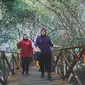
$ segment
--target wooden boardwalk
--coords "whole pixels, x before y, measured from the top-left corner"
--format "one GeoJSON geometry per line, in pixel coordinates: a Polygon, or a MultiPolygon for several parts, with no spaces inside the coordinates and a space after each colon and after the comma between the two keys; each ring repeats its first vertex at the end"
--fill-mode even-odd
{"type": "Polygon", "coordinates": [[[56,73],[52,73],[52,75],[54,79],[54,81],[51,81],[47,80],[47,73],[45,73],[45,78],[40,78],[40,75],[39,68],[34,67],[36,66],[31,66],[29,71],[29,75],[24,74],[23,76],[19,70],[18,72],[17,70],[16,75],[12,76],[9,80],[7,84],[8,85],[72,85],[70,84],[66,81],[63,81],[56,73]]]}

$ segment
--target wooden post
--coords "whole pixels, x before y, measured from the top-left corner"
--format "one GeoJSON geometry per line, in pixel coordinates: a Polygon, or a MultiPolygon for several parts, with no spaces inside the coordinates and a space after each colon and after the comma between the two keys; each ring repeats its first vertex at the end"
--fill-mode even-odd
{"type": "Polygon", "coordinates": [[[13,75],[15,74],[8,61],[6,57],[5,58],[6,62],[9,68],[13,75]]]}
{"type": "Polygon", "coordinates": [[[5,69],[5,54],[6,53],[2,52],[2,56],[3,64],[3,80],[5,83],[5,72],[6,74],[5,69]]]}
{"type": "Polygon", "coordinates": [[[19,70],[20,68],[20,60],[18,52],[17,54],[16,64],[17,68],[15,69],[19,70]]]}
{"type": "Polygon", "coordinates": [[[64,59],[64,75],[66,75],[66,63],[64,59]]]}
{"type": "Polygon", "coordinates": [[[2,85],[3,85],[7,84],[0,78],[0,81],[2,85]]]}
{"type": "Polygon", "coordinates": [[[13,67],[13,71],[15,71],[14,62],[14,54],[12,52],[12,59],[13,67]]]}
{"type": "Polygon", "coordinates": [[[62,50],[61,53],[60,60],[61,66],[61,70],[62,78],[63,80],[64,74],[63,68],[63,64],[64,56],[63,58],[64,55],[62,50]]]}
{"type": "Polygon", "coordinates": [[[85,52],[84,54],[84,72],[85,70],[85,52]]]}

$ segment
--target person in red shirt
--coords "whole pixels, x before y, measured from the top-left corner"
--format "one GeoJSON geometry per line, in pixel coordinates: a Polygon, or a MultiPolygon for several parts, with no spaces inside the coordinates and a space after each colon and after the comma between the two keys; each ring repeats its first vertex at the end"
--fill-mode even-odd
{"type": "Polygon", "coordinates": [[[21,51],[20,53],[22,65],[22,73],[23,75],[26,70],[26,74],[28,74],[29,68],[30,59],[32,55],[33,52],[32,45],[31,41],[29,40],[27,34],[24,34],[23,36],[23,40],[19,41],[17,44],[18,49],[22,50],[21,51]]]}

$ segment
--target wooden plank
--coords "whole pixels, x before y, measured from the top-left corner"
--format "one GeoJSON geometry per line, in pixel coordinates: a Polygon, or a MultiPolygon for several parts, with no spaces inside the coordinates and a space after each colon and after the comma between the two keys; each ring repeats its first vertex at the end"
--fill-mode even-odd
{"type": "Polygon", "coordinates": [[[36,66],[32,66],[31,68],[30,66],[29,75],[24,74],[23,76],[20,72],[15,73],[17,74],[13,76],[12,76],[9,80],[7,85],[70,85],[67,81],[63,81],[59,76],[59,75],[53,72],[52,75],[54,79],[54,81],[51,81],[47,80],[47,73],[45,73],[45,78],[40,78],[40,75],[39,68],[36,68],[36,66]]]}

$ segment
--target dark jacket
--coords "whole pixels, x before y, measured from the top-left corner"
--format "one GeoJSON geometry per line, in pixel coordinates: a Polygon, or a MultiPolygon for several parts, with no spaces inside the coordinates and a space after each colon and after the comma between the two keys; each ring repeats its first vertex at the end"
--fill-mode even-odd
{"type": "Polygon", "coordinates": [[[44,36],[40,35],[42,36],[38,36],[36,40],[36,44],[41,50],[41,54],[49,55],[53,52],[51,52],[51,48],[49,47],[53,47],[53,45],[50,39],[51,38],[46,35],[44,36]]]}

